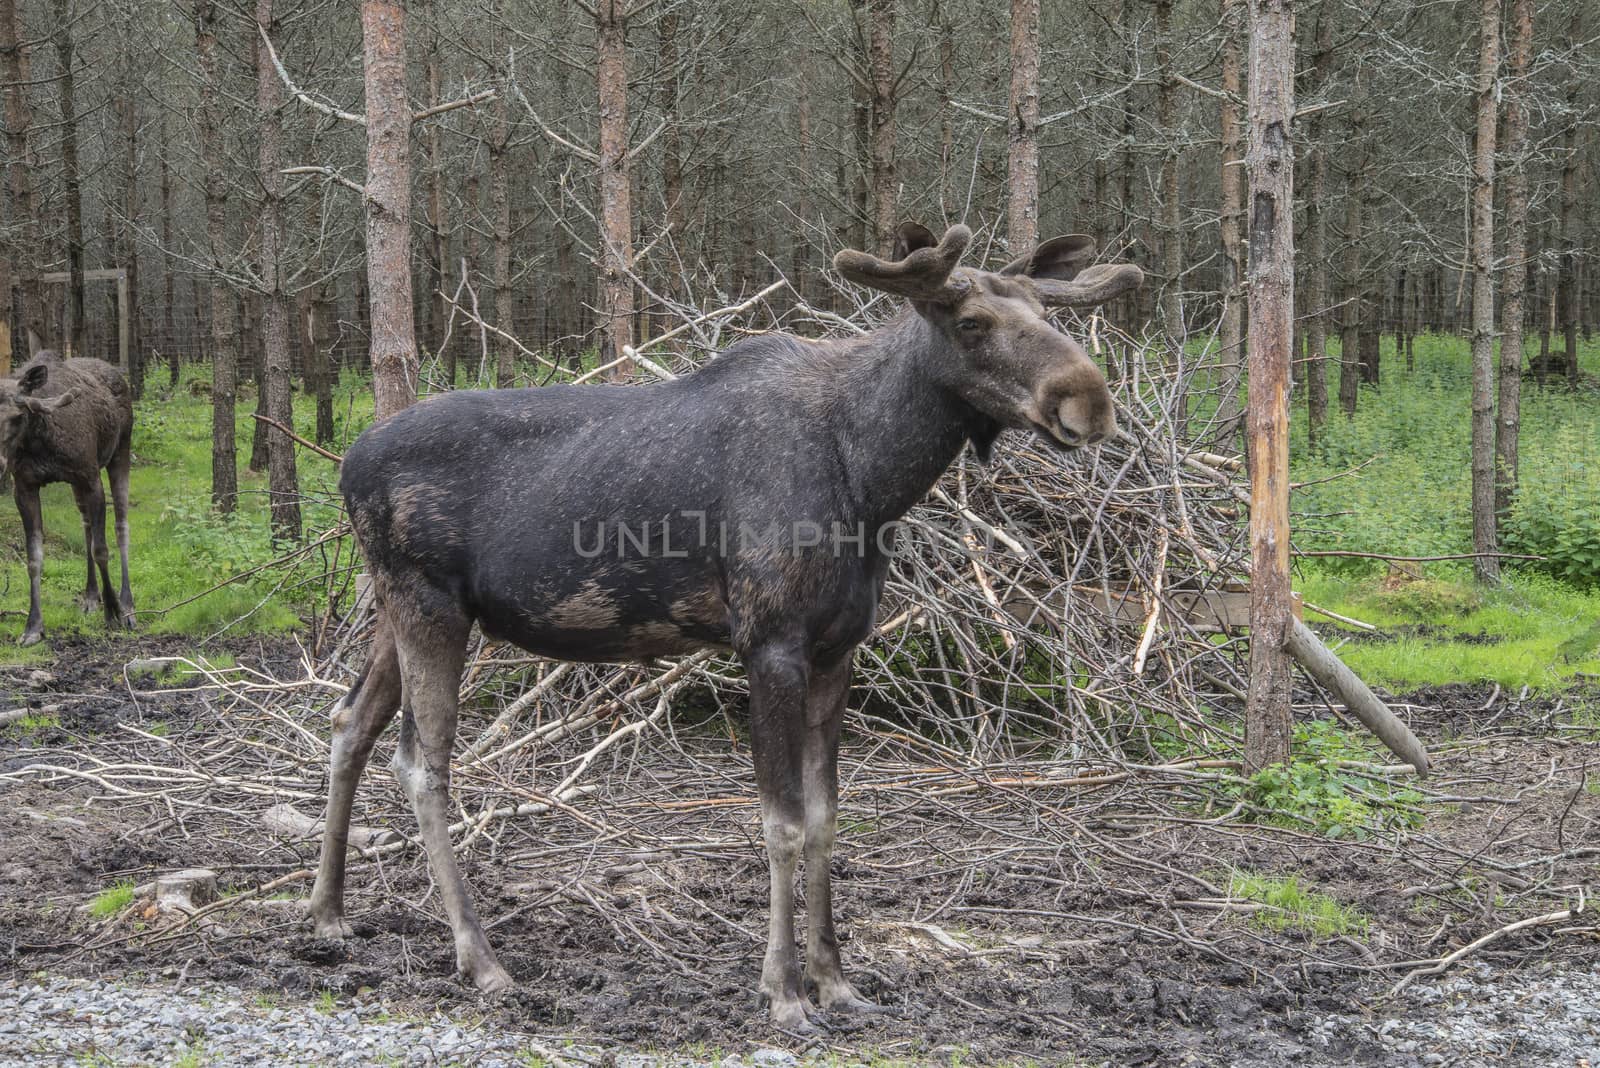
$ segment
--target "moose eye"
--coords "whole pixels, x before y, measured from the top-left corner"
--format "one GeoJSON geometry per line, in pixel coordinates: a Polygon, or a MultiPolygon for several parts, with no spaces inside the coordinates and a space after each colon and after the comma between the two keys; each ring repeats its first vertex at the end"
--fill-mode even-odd
{"type": "Polygon", "coordinates": [[[977,319],[969,317],[964,317],[957,321],[956,326],[958,330],[967,333],[974,333],[981,329],[983,324],[977,319]]]}

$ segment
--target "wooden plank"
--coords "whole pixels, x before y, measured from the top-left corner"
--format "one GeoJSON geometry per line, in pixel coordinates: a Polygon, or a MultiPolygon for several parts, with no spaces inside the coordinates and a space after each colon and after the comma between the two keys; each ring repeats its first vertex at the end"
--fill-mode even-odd
{"type": "MultiPolygon", "coordinates": [[[[85,281],[126,280],[126,268],[104,268],[85,270],[84,275],[85,281]]],[[[70,279],[70,274],[66,272],[47,272],[40,275],[40,282],[46,284],[66,284],[70,279]]]]}
{"type": "MultiPolygon", "coordinates": [[[[1224,587],[1208,590],[1170,590],[1163,593],[1162,602],[1164,615],[1175,615],[1186,624],[1202,632],[1230,632],[1248,629],[1250,606],[1249,586],[1232,582],[1224,587]]],[[[1100,586],[1080,585],[1073,589],[1073,595],[1086,601],[1101,614],[1112,618],[1116,623],[1133,628],[1142,628],[1149,617],[1144,592],[1125,586],[1113,587],[1108,595],[1100,586]]],[[[1013,596],[1001,604],[1009,615],[1023,623],[1040,623],[1038,607],[1032,599],[1013,596]]],[[[1303,620],[1303,602],[1299,594],[1291,594],[1291,611],[1294,619],[1303,620]]],[[[1046,590],[1036,589],[1035,596],[1047,605],[1051,603],[1046,590]]]]}

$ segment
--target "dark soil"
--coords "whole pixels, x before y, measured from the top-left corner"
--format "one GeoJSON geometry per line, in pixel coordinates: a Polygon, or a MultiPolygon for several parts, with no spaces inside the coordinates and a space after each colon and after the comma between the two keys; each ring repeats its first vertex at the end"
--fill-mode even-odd
{"type": "MultiPolygon", "coordinates": [[[[1467,798],[1431,810],[1428,829],[1443,846],[1430,853],[1196,820],[1129,829],[1098,817],[1095,827],[1148,860],[1149,876],[1132,886],[1110,858],[1088,849],[1048,872],[1010,862],[1002,848],[980,867],[951,862],[969,829],[953,822],[948,841],[897,842],[892,821],[843,834],[835,870],[847,968],[865,995],[893,1010],[885,1016],[832,1020],[822,1046],[899,1058],[1060,1063],[1072,1056],[1116,1064],[1280,1064],[1330,1012],[1381,1019],[1396,972],[1362,966],[1449,951],[1458,935],[1430,941],[1441,925],[1476,936],[1506,920],[1473,914],[1479,897],[1449,890],[1454,855],[1554,854],[1591,841],[1600,798],[1551,773],[1595,759],[1590,735],[1550,731],[1549,704],[1489,707],[1486,689],[1448,687],[1409,696],[1412,723],[1430,740],[1475,738],[1435,752],[1444,775],[1471,765],[1474,798],[1521,797],[1513,809],[1467,798]],[[1213,877],[1231,867],[1294,874],[1368,917],[1364,941],[1271,931],[1246,918],[1184,907],[1195,887],[1161,868],[1213,877]]],[[[749,846],[730,855],[651,857],[646,866],[603,857],[579,878],[553,879],[535,857],[477,848],[463,862],[502,962],[520,982],[516,994],[491,1005],[451,977],[455,957],[423,864],[412,850],[351,868],[350,913],[358,935],[344,944],[312,938],[294,902],[268,902],[221,913],[218,924],[163,941],[135,913],[101,924],[77,908],[118,879],[144,882],[161,870],[202,865],[219,871],[225,889],[244,889],[315,864],[314,848],[235,826],[223,836],[188,825],[186,813],[114,797],[88,781],[0,783],[0,971],[210,981],[295,994],[368,989],[412,1011],[482,1011],[512,1027],[628,1046],[746,1048],[775,1038],[755,995],[768,892],[764,856],[748,821],[716,816],[719,834],[746,834],[749,846]]],[[[41,752],[133,726],[197,742],[218,731],[213,705],[199,692],[133,699],[122,673],[129,659],[187,653],[181,639],[60,642],[53,665],[0,670],[0,707],[56,705],[60,727],[0,731],[0,774],[37,761],[41,752]]],[[[1513,965],[1535,945],[1541,960],[1600,961],[1594,941],[1547,940],[1534,933],[1485,956],[1513,965]]],[[[1357,1027],[1320,1050],[1330,1064],[1412,1063],[1357,1027]]],[[[292,642],[243,641],[226,646],[243,663],[290,665],[300,656],[292,642]]],[[[1557,881],[1586,881],[1592,859],[1575,858],[1557,881]]]]}

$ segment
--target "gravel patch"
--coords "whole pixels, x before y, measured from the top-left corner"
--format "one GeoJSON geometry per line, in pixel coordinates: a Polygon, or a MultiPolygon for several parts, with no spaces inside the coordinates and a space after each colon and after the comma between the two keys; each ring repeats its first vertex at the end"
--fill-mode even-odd
{"type": "MultiPolygon", "coordinates": [[[[803,1059],[782,1048],[760,1048],[741,1054],[626,1052],[439,1014],[426,1018],[392,1015],[378,998],[343,999],[327,1011],[313,1003],[280,1004],[234,987],[128,985],[93,979],[59,978],[39,981],[0,980],[0,1068],[27,1065],[252,1065],[467,1065],[503,1068],[610,1068],[848,1068],[854,1062],[819,1049],[803,1059]]],[[[1376,1014],[1291,1012],[1278,1018],[1258,1017],[1214,1034],[1209,1052],[1173,1046],[1171,1063],[1225,1065],[1231,1068],[1370,1066],[1463,1066],[1521,1064],[1568,1068],[1600,1067],[1600,971],[1568,965],[1505,970],[1480,962],[1408,989],[1397,1000],[1380,1002],[1376,1014]]],[[[926,1064],[949,1064],[949,1057],[932,1057],[926,1064]]],[[[1072,1063],[1096,1064],[1092,1056],[1072,1063]]]]}
{"type": "Polygon", "coordinates": [[[1417,982],[1393,1001],[1379,1001],[1374,1015],[1335,1014],[1302,1015],[1293,1034],[1280,1035],[1278,1048],[1230,1062],[1233,1068],[1258,1068],[1287,1063],[1316,1068],[1351,1064],[1471,1066],[1527,1065],[1545,1068],[1587,1068],[1600,1065],[1600,972],[1571,962],[1508,970],[1481,962],[1465,964],[1441,978],[1417,982]],[[1354,1061],[1350,1055],[1364,1046],[1368,1052],[1354,1061]],[[1371,1050],[1374,1038],[1382,1053],[1371,1050]]]}
{"type": "MultiPolygon", "coordinates": [[[[280,1005],[233,987],[144,987],[95,980],[59,978],[38,982],[0,981],[0,1066],[74,1065],[248,1065],[252,1066],[427,1065],[469,1065],[496,1068],[547,1066],[614,1065],[618,1068],[663,1068],[707,1063],[689,1058],[671,1058],[650,1054],[623,1054],[437,1015],[427,1019],[391,1016],[377,1000],[348,999],[325,1011],[312,1004],[280,1005]]],[[[779,1049],[758,1049],[747,1057],[720,1057],[716,1063],[727,1068],[791,1068],[799,1062],[793,1054],[779,1049]]]]}

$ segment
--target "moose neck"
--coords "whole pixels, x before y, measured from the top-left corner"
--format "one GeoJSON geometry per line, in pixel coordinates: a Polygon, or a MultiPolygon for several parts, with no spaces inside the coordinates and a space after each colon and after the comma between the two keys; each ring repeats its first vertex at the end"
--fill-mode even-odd
{"type": "Polygon", "coordinates": [[[940,382],[934,371],[935,353],[947,342],[921,315],[909,310],[864,337],[845,343],[852,349],[834,390],[832,407],[847,484],[847,493],[860,518],[871,527],[896,520],[925,495],[954,460],[969,437],[992,438],[995,424],[940,382]]]}

